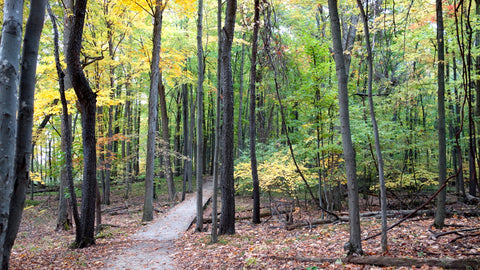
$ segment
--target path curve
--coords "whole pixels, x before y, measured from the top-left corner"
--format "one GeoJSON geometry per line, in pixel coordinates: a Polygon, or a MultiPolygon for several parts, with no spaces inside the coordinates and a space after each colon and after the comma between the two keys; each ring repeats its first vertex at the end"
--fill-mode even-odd
{"type": "MultiPolygon", "coordinates": [[[[164,215],[160,217],[155,221],[149,224],[129,238],[136,244],[126,250],[118,254],[111,262],[107,264],[106,269],[116,270],[153,269],[157,270],[164,269],[176,269],[174,260],[171,257],[174,247],[174,240],[180,237],[188,228],[196,215],[196,196],[191,196],[190,198],[177,205],[164,215]]],[[[213,183],[209,177],[210,181],[204,182],[202,200],[204,205],[212,195],[213,183]]]]}

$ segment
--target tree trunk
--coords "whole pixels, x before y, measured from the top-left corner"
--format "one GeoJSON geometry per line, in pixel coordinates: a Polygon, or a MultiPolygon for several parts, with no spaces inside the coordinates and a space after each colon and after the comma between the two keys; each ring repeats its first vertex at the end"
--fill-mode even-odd
{"type": "MultiPolygon", "coordinates": [[[[71,143],[69,147],[66,138],[67,131],[64,130],[70,127],[70,135],[71,133],[71,126],[65,124],[70,122],[70,116],[67,114],[66,116],[62,114],[61,119],[61,149],[65,156],[64,160],[65,162],[61,170],[59,194],[59,204],[58,208],[56,230],[69,230],[73,222],[69,219],[68,203],[65,195],[68,187],[67,167],[73,165],[67,163],[66,155],[67,151],[71,151],[71,143]]],[[[47,2],[47,7],[50,19],[52,22],[54,33],[54,42],[55,60],[57,75],[58,75],[59,89],[60,95],[65,89],[65,75],[61,66],[59,54],[59,35],[55,17],[48,3],[47,2]]],[[[71,6],[66,6],[66,8],[71,8],[71,6]]],[[[63,108],[63,101],[62,106],[63,108]]]]}
{"type": "Polygon", "coordinates": [[[348,253],[353,254],[362,254],[360,222],[359,213],[359,208],[358,185],[356,177],[356,168],[355,153],[351,137],[348,102],[348,80],[342,46],[340,24],[338,13],[337,0],[329,0],[328,2],[331,25],[331,30],[333,42],[333,48],[336,67],[336,71],[338,83],[338,93],[340,120],[342,139],[343,151],[345,162],[348,192],[348,202],[350,221],[350,239],[346,246],[348,253]]]}
{"type": "Polygon", "coordinates": [[[197,125],[197,142],[196,175],[197,197],[197,208],[196,215],[197,213],[196,231],[203,232],[203,204],[202,200],[203,188],[203,154],[204,150],[203,137],[203,120],[204,116],[203,99],[204,68],[204,60],[202,39],[203,31],[203,0],[198,0],[198,7],[197,30],[197,57],[198,61],[197,102],[198,106],[197,125]]]}
{"type": "Polygon", "coordinates": [[[235,19],[237,0],[227,0],[225,24],[223,29],[222,40],[222,87],[224,99],[224,112],[222,138],[222,155],[223,159],[221,180],[222,200],[222,208],[219,229],[219,234],[235,234],[235,217],[234,162],[234,101],[232,75],[231,58],[231,52],[234,33],[235,19]]]}
{"type": "Polygon", "coordinates": [[[220,125],[221,113],[221,101],[222,85],[221,81],[222,72],[221,74],[222,64],[221,58],[222,52],[222,41],[221,37],[222,29],[221,30],[222,22],[222,0],[217,0],[217,26],[218,46],[217,52],[219,57],[217,57],[217,82],[216,105],[216,109],[214,143],[213,168],[213,182],[212,205],[212,228],[211,237],[212,243],[216,243],[218,240],[218,228],[217,219],[218,205],[217,207],[218,187],[219,161],[220,150],[220,137],[221,129],[220,125]]]}
{"type": "Polygon", "coordinates": [[[380,139],[378,129],[374,108],[373,98],[372,93],[373,71],[373,58],[372,47],[370,41],[370,36],[368,22],[368,18],[363,7],[361,0],[357,0],[358,5],[363,19],[365,36],[366,47],[367,51],[368,73],[368,81],[367,85],[368,91],[368,99],[370,114],[373,130],[375,143],[375,147],[377,159],[378,171],[380,188],[381,206],[381,215],[382,233],[381,242],[382,252],[388,252],[387,223],[387,203],[385,182],[384,171],[384,166],[380,143],[380,139]]]}
{"type": "MultiPolygon", "coordinates": [[[[0,166],[0,254],[4,254],[4,246],[7,228],[10,205],[10,200],[14,183],[14,168],[16,128],[17,98],[20,53],[22,33],[23,15],[23,1],[11,0],[4,1],[4,16],[0,48],[0,121],[1,125],[0,132],[0,155],[2,159],[0,166]]],[[[9,262],[3,262],[3,256],[0,256],[0,264],[2,267],[9,262]]]]}
{"type": "MultiPolygon", "coordinates": [[[[243,129],[242,131],[243,125],[242,120],[244,119],[242,118],[243,112],[243,93],[244,75],[243,77],[244,69],[245,44],[242,44],[241,57],[240,70],[239,74],[240,80],[239,85],[240,83],[239,90],[239,103],[238,114],[237,135],[237,155],[236,155],[238,158],[241,154],[243,150],[243,129]]],[[[244,41],[246,36],[245,32],[244,31],[243,36],[244,41]]]]}
{"type": "Polygon", "coordinates": [[[80,58],[81,44],[86,11],[87,0],[76,0],[74,8],[74,19],[69,40],[69,46],[67,56],[68,71],[71,76],[72,84],[78,99],[81,113],[83,151],[84,155],[84,161],[82,191],[81,216],[80,223],[80,234],[76,234],[75,246],[81,248],[89,246],[95,243],[94,235],[95,225],[95,210],[96,188],[97,184],[96,179],[96,140],[95,135],[96,95],[92,90],[83,72],[80,58]]]}
{"type": "MultiPolygon", "coordinates": [[[[438,99],[438,125],[439,161],[438,165],[439,171],[439,188],[445,183],[447,171],[446,152],[446,138],[445,115],[445,71],[444,40],[444,32],[442,2],[441,0],[436,0],[437,33],[438,57],[438,62],[437,66],[438,72],[437,76],[438,93],[437,91],[438,99]]],[[[437,209],[435,213],[435,217],[434,226],[439,229],[443,228],[445,219],[446,189],[443,189],[437,198],[437,209]]]]}
{"type": "Polygon", "coordinates": [[[148,119],[147,149],[146,166],[145,189],[145,194],[142,221],[149,221],[153,220],[153,189],[154,167],[155,151],[156,125],[158,117],[158,94],[160,75],[159,64],[160,60],[161,38],[161,34],[163,11],[161,3],[161,0],[157,0],[156,3],[154,17],[153,43],[150,78],[151,82],[150,81],[149,105],[148,110],[149,114],[148,119]]]}
{"type": "Polygon", "coordinates": [[[191,169],[188,163],[191,162],[190,158],[188,155],[188,147],[190,138],[189,137],[189,124],[188,113],[189,107],[188,109],[189,104],[188,99],[188,88],[186,84],[182,84],[182,106],[183,134],[183,139],[184,143],[183,148],[183,155],[187,158],[184,161],[183,188],[182,186],[182,196],[181,201],[185,200],[185,197],[189,174],[189,169],[191,169]]]}
{"type": "Polygon", "coordinates": [[[169,201],[174,201],[176,192],[174,182],[171,166],[170,147],[170,135],[168,123],[167,105],[166,103],[165,88],[162,82],[162,73],[160,70],[159,87],[159,103],[161,116],[162,130],[163,146],[165,155],[163,157],[165,174],[167,185],[169,197],[169,201]]]}
{"type": "Polygon", "coordinates": [[[249,131],[250,139],[250,159],[252,175],[253,195],[253,211],[252,222],[256,224],[260,224],[260,192],[257,166],[256,151],[256,93],[257,69],[256,71],[257,58],[258,38],[260,14],[260,0],[254,0],[254,26],[253,30],[251,63],[250,76],[250,87],[249,85],[250,97],[249,131]]]}
{"type": "Polygon", "coordinates": [[[2,245],[2,269],[8,269],[10,254],[19,228],[25,202],[28,185],[29,160],[31,155],[34,99],[36,68],[40,37],[43,26],[45,11],[46,0],[41,1],[32,1],[30,8],[30,13],[25,30],[22,58],[22,70],[20,80],[18,110],[17,131],[14,167],[13,188],[13,194],[9,203],[9,211],[8,222],[6,230],[5,242],[0,242],[2,245]]]}

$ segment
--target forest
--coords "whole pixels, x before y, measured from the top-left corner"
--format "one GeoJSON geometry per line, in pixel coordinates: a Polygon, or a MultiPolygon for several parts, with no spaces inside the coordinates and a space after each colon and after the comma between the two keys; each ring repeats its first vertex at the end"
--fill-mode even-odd
{"type": "Polygon", "coordinates": [[[216,0],[1,0],[2,24],[0,41],[0,264],[5,269],[125,269],[113,259],[135,260],[124,251],[134,252],[146,247],[163,261],[163,266],[148,265],[139,254],[133,269],[362,269],[368,265],[390,268],[455,269],[480,269],[480,138],[480,31],[480,0],[451,0],[421,1],[407,0],[216,0]],[[195,216],[189,217],[185,211],[175,222],[189,225],[165,246],[154,245],[159,238],[138,240],[138,234],[160,228],[159,219],[178,210],[180,205],[189,205],[195,216]],[[164,250],[169,256],[155,254],[155,250],[164,250]]]}

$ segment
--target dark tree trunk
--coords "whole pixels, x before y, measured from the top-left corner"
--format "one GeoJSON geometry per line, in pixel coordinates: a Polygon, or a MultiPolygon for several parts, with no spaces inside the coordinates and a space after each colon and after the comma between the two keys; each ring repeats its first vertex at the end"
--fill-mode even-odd
{"type": "Polygon", "coordinates": [[[198,107],[197,124],[197,142],[196,175],[197,196],[196,211],[197,216],[196,223],[196,231],[203,231],[203,205],[202,201],[203,187],[203,173],[204,167],[203,163],[204,157],[203,124],[204,116],[203,100],[204,92],[203,94],[204,71],[205,67],[204,60],[202,39],[203,31],[203,0],[198,0],[198,7],[197,30],[197,57],[198,61],[197,100],[198,107]]]}
{"type": "Polygon", "coordinates": [[[80,221],[80,233],[76,235],[75,246],[81,248],[89,246],[95,243],[94,235],[95,227],[95,209],[96,189],[97,185],[96,178],[96,140],[95,135],[96,95],[92,90],[83,72],[80,58],[81,44],[86,11],[87,0],[76,0],[74,8],[74,19],[69,40],[69,46],[67,56],[67,60],[68,70],[71,77],[72,84],[78,99],[82,116],[82,136],[84,159],[82,191],[81,216],[80,221]]]}
{"type": "Polygon", "coordinates": [[[333,42],[333,48],[336,67],[336,71],[338,83],[340,120],[342,139],[343,151],[345,162],[348,191],[348,201],[350,221],[350,239],[346,246],[348,253],[362,254],[360,222],[359,213],[359,208],[358,185],[356,177],[356,169],[355,154],[351,137],[349,116],[348,89],[348,79],[341,36],[340,23],[338,13],[337,0],[329,0],[328,2],[331,25],[331,30],[333,42]]]}
{"type": "MultiPolygon", "coordinates": [[[[439,161],[438,165],[439,171],[439,187],[443,186],[446,180],[447,169],[446,154],[446,136],[445,113],[445,71],[444,38],[444,29],[443,20],[442,1],[440,0],[436,0],[437,31],[438,67],[437,81],[438,91],[437,93],[438,97],[438,125],[439,161]]],[[[444,188],[439,194],[437,198],[437,209],[435,213],[435,217],[434,226],[439,229],[443,228],[446,212],[445,206],[446,202],[446,189],[444,188]]]]}
{"type": "Polygon", "coordinates": [[[46,0],[40,1],[32,1],[30,9],[30,13],[25,30],[24,44],[23,49],[22,59],[18,108],[17,131],[14,167],[14,181],[13,194],[9,203],[9,208],[8,225],[6,231],[5,241],[2,245],[2,269],[8,269],[10,254],[19,228],[25,202],[28,185],[29,161],[31,153],[32,141],[33,114],[35,86],[36,80],[35,81],[38,50],[44,20],[46,0]]]}
{"type": "Polygon", "coordinates": [[[222,155],[223,159],[221,180],[222,200],[222,208],[219,229],[219,234],[235,234],[235,225],[234,168],[234,101],[232,75],[231,58],[231,51],[234,33],[235,17],[237,4],[237,0],[227,0],[225,24],[223,29],[222,40],[222,88],[224,96],[224,112],[222,138],[222,155]]]}
{"type": "Polygon", "coordinates": [[[183,148],[183,154],[186,158],[184,161],[183,186],[182,184],[182,196],[181,200],[183,201],[185,198],[189,174],[188,172],[189,168],[188,163],[191,162],[189,155],[188,157],[189,134],[188,108],[189,104],[188,99],[188,88],[186,84],[182,84],[182,106],[183,134],[183,139],[184,143],[183,148]]]}
{"type": "Polygon", "coordinates": [[[217,82],[216,105],[215,127],[214,142],[214,150],[212,166],[213,168],[213,183],[212,206],[212,228],[211,237],[212,243],[216,243],[218,240],[218,226],[217,219],[218,205],[217,207],[219,169],[220,163],[219,164],[220,146],[220,136],[221,130],[220,126],[221,112],[221,99],[220,99],[222,91],[221,75],[222,63],[221,59],[222,51],[222,41],[221,37],[222,29],[222,0],[217,0],[217,26],[218,46],[217,52],[219,57],[217,57],[217,82]]]}
{"type": "Polygon", "coordinates": [[[257,69],[256,71],[257,58],[258,38],[260,14],[260,0],[254,0],[254,23],[252,43],[251,67],[250,74],[250,84],[249,88],[250,94],[250,108],[249,121],[250,125],[249,129],[250,141],[250,158],[252,174],[253,194],[253,211],[252,222],[256,224],[260,224],[260,195],[256,153],[256,108],[256,93],[257,69]]]}

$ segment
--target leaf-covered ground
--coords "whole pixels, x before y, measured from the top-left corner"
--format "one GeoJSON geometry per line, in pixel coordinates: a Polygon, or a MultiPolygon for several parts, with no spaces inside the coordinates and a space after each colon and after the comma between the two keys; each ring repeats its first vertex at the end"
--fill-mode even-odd
{"type": "MultiPolygon", "coordinates": [[[[179,269],[377,269],[358,265],[345,265],[340,262],[328,264],[302,262],[297,258],[344,258],[343,244],[348,240],[348,223],[336,223],[288,231],[284,229],[285,224],[282,216],[262,217],[262,224],[254,225],[247,219],[236,222],[236,234],[232,236],[221,236],[216,244],[210,244],[210,223],[206,232],[196,234],[192,229],[176,242],[175,260],[179,269]]],[[[35,206],[30,206],[25,209],[22,225],[11,257],[11,269],[102,269],[112,257],[120,251],[128,248],[134,244],[127,237],[141,227],[141,196],[131,198],[126,205],[124,198],[114,195],[113,204],[104,208],[103,223],[113,225],[105,228],[96,240],[97,245],[81,250],[68,249],[74,238],[74,232],[55,232],[55,215],[57,204],[54,196],[42,196],[35,199],[43,202],[35,206]]],[[[460,232],[468,237],[462,237],[458,234],[449,234],[438,237],[433,237],[442,232],[471,229],[480,226],[480,218],[473,217],[454,216],[446,220],[447,226],[441,231],[430,227],[434,220],[430,217],[421,216],[410,220],[389,231],[389,248],[388,256],[403,256],[422,258],[459,258],[471,256],[480,256],[480,230],[460,232]]],[[[371,235],[380,229],[380,220],[373,218],[362,218],[362,228],[363,236],[371,235]]],[[[319,211],[309,211],[297,209],[294,215],[294,222],[312,220],[320,218],[319,211]]],[[[380,253],[380,239],[376,238],[362,243],[364,250],[369,255],[380,253]]],[[[250,215],[249,208],[250,200],[244,198],[239,201],[240,215],[250,215]]],[[[166,212],[170,206],[157,202],[155,209],[166,212]]],[[[390,219],[389,225],[398,220],[390,219]]],[[[133,265],[131,269],[141,269],[133,265]]],[[[434,269],[429,266],[421,269],[434,269]]]]}

